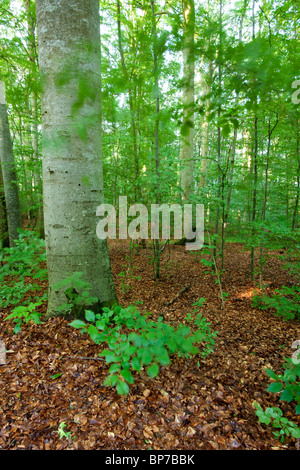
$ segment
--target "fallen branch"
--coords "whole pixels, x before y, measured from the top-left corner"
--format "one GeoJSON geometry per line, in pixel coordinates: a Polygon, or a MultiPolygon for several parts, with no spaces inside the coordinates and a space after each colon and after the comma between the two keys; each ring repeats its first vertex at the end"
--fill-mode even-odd
{"type": "Polygon", "coordinates": [[[164,305],[168,306],[174,303],[181,294],[190,289],[191,286],[189,285],[185,286],[175,295],[175,296],[172,300],[164,304],[164,305]]]}
{"type": "Polygon", "coordinates": [[[105,359],[101,357],[90,357],[74,356],[66,356],[67,358],[83,360],[96,360],[105,361],[105,359]]]}

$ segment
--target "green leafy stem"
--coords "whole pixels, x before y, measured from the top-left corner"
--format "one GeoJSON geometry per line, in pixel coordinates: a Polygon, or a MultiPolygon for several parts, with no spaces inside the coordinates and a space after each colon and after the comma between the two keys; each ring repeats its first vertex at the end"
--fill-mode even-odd
{"type": "MultiPolygon", "coordinates": [[[[96,314],[90,310],[86,310],[85,315],[86,322],[79,319],[72,321],[69,325],[88,334],[95,343],[101,345],[105,342],[108,347],[100,352],[100,356],[104,357],[106,362],[109,366],[109,373],[103,385],[115,387],[119,395],[128,395],[130,386],[135,382],[134,372],[140,373],[144,368],[150,378],[154,378],[159,374],[161,366],[168,366],[170,362],[170,356],[177,353],[178,357],[190,358],[191,356],[199,354],[204,357],[212,352],[215,343],[214,339],[218,332],[212,333],[208,321],[196,310],[186,317],[186,323],[194,322],[194,329],[187,324],[181,324],[177,329],[163,321],[163,317],[159,317],[157,322],[146,320],[146,315],[142,315],[135,306],[123,307],[117,305],[112,308],[104,308],[102,314],[96,314]],[[204,346],[201,350],[195,345],[200,343],[204,346]]],[[[199,307],[201,303],[196,303],[195,306],[199,307]]]]}

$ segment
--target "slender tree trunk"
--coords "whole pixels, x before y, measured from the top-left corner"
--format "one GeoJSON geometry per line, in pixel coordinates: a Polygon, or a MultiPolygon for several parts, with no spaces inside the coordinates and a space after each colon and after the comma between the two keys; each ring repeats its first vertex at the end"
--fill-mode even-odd
{"type": "Polygon", "coordinates": [[[117,15],[118,37],[118,46],[121,59],[121,63],[124,76],[124,78],[127,84],[129,103],[130,112],[133,143],[133,150],[135,173],[135,191],[134,198],[135,202],[138,202],[140,197],[140,185],[139,181],[140,173],[140,168],[138,148],[137,139],[137,134],[136,115],[134,103],[134,91],[130,82],[130,79],[125,60],[122,42],[121,21],[121,4],[120,0],[117,0],[117,15]]]}
{"type": "MultiPolygon", "coordinates": [[[[156,180],[156,204],[160,204],[160,167],[159,144],[159,118],[160,104],[159,99],[158,64],[157,41],[156,19],[155,16],[155,4],[154,0],[151,0],[152,25],[153,47],[153,68],[154,78],[155,100],[155,107],[156,111],[155,118],[155,158],[156,180]]],[[[154,242],[155,261],[154,272],[154,279],[158,279],[160,276],[160,248],[159,239],[155,239],[154,242]]]]}
{"type": "Polygon", "coordinates": [[[296,149],[296,153],[298,161],[297,176],[297,189],[295,201],[295,205],[293,213],[292,224],[292,230],[296,229],[297,224],[298,212],[299,201],[300,187],[300,144],[299,127],[299,123],[297,129],[296,149]]]}
{"type": "MultiPolygon", "coordinates": [[[[257,194],[258,168],[258,161],[257,163],[258,155],[258,128],[257,105],[257,96],[256,101],[254,120],[254,140],[252,157],[251,161],[251,165],[253,172],[253,181],[252,204],[251,220],[252,224],[252,242],[250,258],[251,270],[251,280],[254,281],[254,268],[255,262],[254,258],[255,252],[255,243],[254,239],[256,231],[255,228],[256,216],[257,194]]],[[[252,39],[255,40],[255,0],[253,0],[252,7],[252,39]]]]}
{"type": "Polygon", "coordinates": [[[9,235],[9,241],[10,247],[14,246],[19,236],[18,229],[22,228],[22,224],[18,184],[11,139],[7,111],[6,104],[4,83],[0,79],[0,157],[2,172],[7,214],[7,220],[9,235]]]}
{"type": "Polygon", "coordinates": [[[209,74],[207,80],[204,79],[203,74],[202,77],[201,84],[203,96],[204,97],[203,102],[205,106],[205,114],[204,119],[202,125],[202,131],[201,154],[201,169],[199,182],[199,186],[202,190],[205,186],[206,177],[207,171],[207,159],[208,153],[209,131],[209,115],[210,97],[207,97],[211,91],[212,69],[212,63],[213,62],[209,61],[209,74]]]}
{"type": "Polygon", "coordinates": [[[0,249],[1,249],[5,247],[9,247],[8,227],[7,222],[7,215],[5,199],[4,188],[2,172],[1,165],[1,160],[0,163],[0,249]]]}
{"type": "Polygon", "coordinates": [[[181,160],[181,185],[183,192],[183,201],[187,201],[194,191],[194,71],[195,67],[194,56],[194,39],[195,17],[194,0],[182,0],[183,10],[183,94],[183,118],[181,142],[180,156],[181,160]]]}
{"type": "Polygon", "coordinates": [[[253,175],[253,183],[252,206],[252,212],[251,216],[252,228],[252,235],[251,258],[251,280],[254,280],[254,265],[255,263],[254,258],[255,250],[254,241],[255,231],[256,233],[255,226],[256,216],[257,194],[257,185],[258,175],[257,160],[258,154],[257,156],[258,148],[258,119],[255,115],[254,122],[254,146],[252,159],[253,175]]]}
{"type": "Polygon", "coordinates": [[[91,285],[90,295],[98,298],[98,304],[95,309],[116,302],[116,296],[111,269],[107,241],[98,238],[96,234],[97,219],[96,214],[97,207],[103,202],[103,187],[101,145],[101,101],[100,78],[101,69],[100,44],[99,0],[36,0],[40,74],[43,92],[41,97],[42,111],[43,158],[44,214],[49,283],[48,306],[47,316],[54,316],[58,314],[58,308],[66,299],[64,289],[56,287],[58,283],[76,272],[81,272],[85,281],[91,285]]]}
{"type": "Polygon", "coordinates": [[[39,139],[38,124],[39,120],[38,101],[37,91],[36,89],[38,78],[37,70],[39,65],[36,62],[36,47],[35,24],[32,9],[32,0],[24,0],[27,18],[28,36],[28,46],[29,60],[31,65],[32,81],[33,84],[30,98],[32,123],[31,124],[31,139],[33,152],[34,172],[35,188],[38,209],[37,214],[37,225],[40,235],[44,238],[44,228],[43,207],[42,184],[39,159],[39,139]]]}
{"type": "MultiPolygon", "coordinates": [[[[218,121],[219,123],[222,109],[221,105],[222,83],[222,57],[223,53],[222,36],[222,14],[223,4],[222,0],[219,0],[219,40],[218,63],[218,97],[219,101],[218,108],[218,121]]],[[[219,200],[224,191],[223,182],[223,177],[221,169],[221,130],[220,125],[218,125],[217,132],[217,152],[218,174],[218,191],[217,196],[218,200],[219,200]]],[[[217,258],[217,239],[219,227],[220,207],[219,201],[217,202],[215,228],[214,253],[215,260],[217,258]]]]}
{"type": "MultiPolygon", "coordinates": [[[[268,126],[268,133],[267,152],[266,157],[265,176],[264,195],[262,208],[261,219],[264,224],[266,217],[266,210],[268,195],[269,170],[270,156],[271,144],[271,140],[272,134],[274,130],[278,123],[278,115],[275,125],[271,129],[271,117],[269,117],[268,126]]],[[[263,226],[263,231],[260,248],[260,286],[263,287],[263,256],[265,240],[265,230],[263,226]]]]}

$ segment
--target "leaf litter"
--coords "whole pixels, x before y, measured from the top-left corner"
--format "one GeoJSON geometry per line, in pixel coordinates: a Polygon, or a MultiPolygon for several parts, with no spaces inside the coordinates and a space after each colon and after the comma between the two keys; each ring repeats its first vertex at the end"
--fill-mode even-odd
{"type": "MultiPolygon", "coordinates": [[[[296,439],[287,436],[283,444],[273,436],[272,428],[261,424],[255,414],[254,401],[264,407],[281,406],[284,416],[300,425],[292,403],[279,402],[278,395],[266,391],[270,381],[263,369],[271,368],[277,373],[281,371],[285,358],[291,356],[293,342],[300,339],[299,323],[276,317],[269,311],[261,311],[251,306],[255,286],[251,283],[249,255],[239,244],[229,244],[226,253],[226,271],[223,281],[224,291],[229,294],[224,309],[220,308],[219,289],[213,277],[194,255],[181,246],[172,246],[162,254],[161,279],[153,281],[152,248],[142,249],[134,253],[135,278],[128,280],[128,288],[124,292],[118,275],[124,268],[128,247],[125,241],[109,241],[111,262],[120,304],[126,306],[139,300],[141,309],[151,313],[150,318],[154,320],[163,315],[165,321],[175,326],[180,324],[193,308],[192,304],[202,297],[206,299],[201,313],[211,324],[212,331],[218,331],[214,352],[204,359],[199,358],[186,359],[174,357],[168,367],[162,367],[158,377],[152,380],[142,371],[131,386],[129,396],[119,396],[114,389],[103,386],[109,367],[98,358],[99,348],[90,339],[68,325],[69,318],[53,318],[42,324],[28,324],[17,334],[12,334],[14,324],[2,321],[11,312],[7,308],[0,312],[1,342],[6,348],[6,359],[0,366],[0,449],[53,450],[253,450],[298,450],[299,444],[296,439]],[[58,430],[62,423],[68,437],[60,437],[58,430]]],[[[275,288],[292,281],[277,257],[271,254],[265,267],[265,280],[275,288]]]]}

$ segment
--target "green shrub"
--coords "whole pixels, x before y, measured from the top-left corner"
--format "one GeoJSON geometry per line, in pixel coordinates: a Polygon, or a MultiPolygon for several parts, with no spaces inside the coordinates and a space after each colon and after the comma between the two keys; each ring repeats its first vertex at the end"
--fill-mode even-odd
{"type": "MultiPolygon", "coordinates": [[[[180,357],[189,358],[199,353],[203,358],[213,351],[214,339],[217,333],[211,333],[210,324],[201,315],[198,310],[194,310],[194,315],[190,314],[186,317],[187,323],[194,323],[194,330],[186,324],[182,324],[176,329],[163,321],[163,317],[159,318],[157,322],[147,320],[145,315],[141,314],[134,305],[124,308],[118,305],[111,308],[104,308],[102,314],[96,314],[88,309],[85,313],[86,322],[78,319],[71,322],[70,325],[75,328],[80,329],[82,333],[87,333],[96,344],[107,344],[108,348],[103,350],[99,355],[105,358],[106,363],[110,365],[109,372],[104,384],[109,386],[116,387],[118,394],[125,395],[129,393],[129,386],[135,382],[134,373],[145,369],[149,377],[154,378],[159,374],[160,366],[168,366],[170,362],[170,356],[176,353],[180,357]],[[201,351],[196,345],[200,344],[204,347],[201,351]]],[[[195,306],[200,307],[199,302],[195,306]]]]}
{"type": "Polygon", "coordinates": [[[85,281],[81,272],[76,272],[61,281],[57,282],[53,287],[53,289],[60,289],[65,288],[66,302],[58,307],[58,312],[64,312],[64,314],[72,314],[77,317],[84,317],[84,312],[87,305],[91,306],[98,303],[98,298],[90,295],[90,286],[89,282],[85,281]]]}
{"type": "MultiPolygon", "coordinates": [[[[0,260],[1,264],[0,271],[0,307],[5,308],[11,305],[16,305],[20,303],[28,292],[39,290],[42,288],[36,282],[30,283],[24,281],[27,276],[33,279],[45,280],[47,277],[47,271],[43,264],[46,260],[46,254],[44,248],[45,245],[44,240],[40,239],[33,231],[20,231],[19,238],[16,242],[16,246],[9,248],[5,248],[1,251],[0,260]]],[[[32,299],[28,298],[28,304],[32,299]]]]}
{"type": "Polygon", "coordinates": [[[296,409],[295,407],[296,414],[300,414],[300,361],[296,361],[291,358],[286,358],[286,361],[283,365],[284,370],[283,374],[277,374],[271,369],[265,369],[268,376],[274,380],[266,390],[273,393],[280,393],[280,400],[289,402],[296,401],[296,409]]]}
{"type": "Polygon", "coordinates": [[[258,417],[260,422],[267,425],[272,424],[272,427],[280,429],[278,431],[274,431],[273,434],[282,442],[284,442],[285,436],[291,436],[295,438],[300,438],[300,428],[293,422],[288,420],[287,418],[283,417],[283,413],[281,409],[277,407],[269,407],[263,410],[259,404],[255,403],[256,410],[256,414],[258,417]]]}
{"type": "Polygon", "coordinates": [[[295,320],[300,320],[300,287],[296,286],[290,287],[284,286],[280,289],[276,289],[274,296],[260,295],[254,295],[252,306],[263,310],[266,309],[272,309],[275,315],[283,317],[287,321],[297,319],[295,320]]]}
{"type": "MultiPolygon", "coordinates": [[[[300,414],[300,352],[297,359],[291,358],[286,358],[286,362],[283,365],[284,370],[283,374],[277,374],[271,369],[267,369],[265,370],[267,374],[273,381],[266,390],[272,393],[280,393],[280,397],[279,400],[284,401],[291,402],[294,400],[296,403],[295,410],[296,414],[300,414]]],[[[277,431],[273,434],[280,439],[283,443],[285,435],[289,436],[290,435],[295,438],[300,438],[300,428],[293,422],[284,417],[281,409],[277,407],[270,407],[265,410],[262,409],[261,406],[255,403],[256,410],[256,415],[259,417],[259,421],[267,425],[272,424],[273,427],[281,429],[277,431]]]]}
{"type": "Polygon", "coordinates": [[[14,319],[13,320],[16,324],[14,331],[15,334],[21,330],[23,323],[28,324],[26,323],[32,322],[38,324],[42,323],[41,319],[42,313],[40,312],[36,312],[36,307],[42,304],[42,302],[38,302],[36,303],[31,303],[27,306],[19,306],[14,308],[12,313],[7,316],[5,319],[6,320],[14,319]]]}

